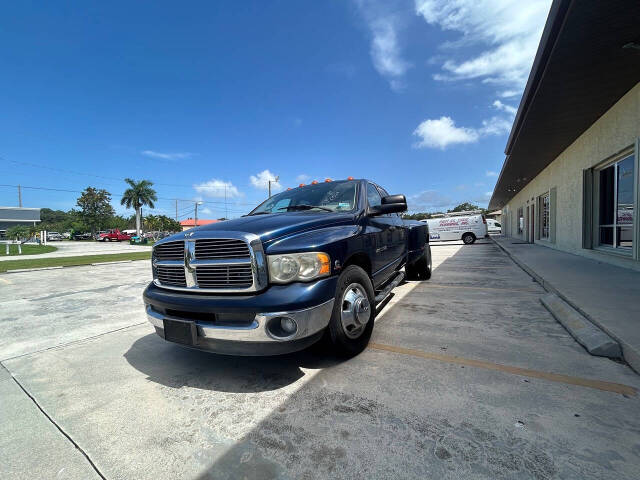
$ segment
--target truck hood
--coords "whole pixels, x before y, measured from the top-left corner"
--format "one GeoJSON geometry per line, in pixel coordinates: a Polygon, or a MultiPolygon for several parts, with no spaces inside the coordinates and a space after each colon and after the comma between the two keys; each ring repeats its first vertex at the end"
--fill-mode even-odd
{"type": "MultiPolygon", "coordinates": [[[[265,243],[278,238],[309,230],[335,225],[352,224],[354,220],[354,213],[304,212],[283,212],[270,214],[247,216],[236,219],[223,221],[198,227],[189,231],[196,231],[200,233],[222,231],[234,231],[252,233],[260,237],[261,241],[265,243]]],[[[184,233],[170,237],[174,239],[184,237],[184,233]]]]}

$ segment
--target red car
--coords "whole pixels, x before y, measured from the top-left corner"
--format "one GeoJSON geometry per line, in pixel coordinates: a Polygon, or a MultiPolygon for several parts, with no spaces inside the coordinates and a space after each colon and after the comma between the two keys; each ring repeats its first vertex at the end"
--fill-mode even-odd
{"type": "Polygon", "coordinates": [[[129,241],[131,238],[131,236],[123,233],[118,229],[111,229],[104,233],[99,234],[97,240],[102,242],[109,241],[109,242],[114,241],[129,241]]]}

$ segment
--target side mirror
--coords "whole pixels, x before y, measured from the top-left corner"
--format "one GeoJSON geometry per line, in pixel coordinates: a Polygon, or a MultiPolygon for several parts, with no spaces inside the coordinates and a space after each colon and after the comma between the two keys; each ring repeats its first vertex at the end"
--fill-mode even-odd
{"type": "Polygon", "coordinates": [[[385,215],[385,214],[405,212],[407,210],[406,197],[403,195],[389,195],[382,198],[382,202],[380,206],[371,207],[369,210],[369,215],[372,216],[385,215]]]}

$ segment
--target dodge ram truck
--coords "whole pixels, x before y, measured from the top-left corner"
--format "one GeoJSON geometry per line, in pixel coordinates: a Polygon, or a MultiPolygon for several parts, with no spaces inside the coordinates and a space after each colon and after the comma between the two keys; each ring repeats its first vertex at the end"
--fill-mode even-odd
{"type": "Polygon", "coordinates": [[[302,349],[323,338],[326,346],[336,355],[354,356],[366,347],[372,333],[376,308],[403,279],[426,280],[431,277],[431,254],[427,224],[403,221],[399,214],[407,209],[404,195],[390,195],[382,188],[369,180],[346,180],[315,182],[274,195],[243,217],[198,227],[163,239],[154,245],[152,256],[153,280],[143,293],[147,317],[159,336],[171,342],[218,353],[234,355],[269,355],[286,353],[302,349]]]}

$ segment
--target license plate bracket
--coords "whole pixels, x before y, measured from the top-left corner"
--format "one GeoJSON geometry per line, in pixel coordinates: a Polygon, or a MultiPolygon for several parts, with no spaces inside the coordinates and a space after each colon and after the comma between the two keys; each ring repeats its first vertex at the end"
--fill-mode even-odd
{"type": "Polygon", "coordinates": [[[195,322],[191,321],[187,321],[165,318],[163,320],[164,334],[165,340],[186,345],[195,345],[197,342],[197,330],[195,322]]]}

